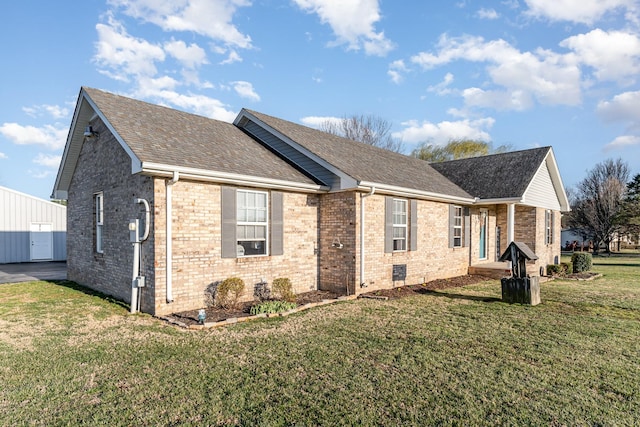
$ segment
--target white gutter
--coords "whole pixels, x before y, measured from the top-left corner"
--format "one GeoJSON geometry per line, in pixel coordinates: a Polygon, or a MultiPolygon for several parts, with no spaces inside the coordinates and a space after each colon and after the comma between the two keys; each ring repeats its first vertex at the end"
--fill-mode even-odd
{"type": "Polygon", "coordinates": [[[171,303],[174,299],[172,293],[172,279],[173,271],[172,260],[173,256],[172,249],[172,186],[180,179],[180,175],[178,171],[174,171],[171,180],[166,181],[166,302],[171,303]]]}
{"type": "Polygon", "coordinates": [[[451,196],[444,194],[435,193],[426,191],[410,189],[403,187],[394,186],[376,183],[361,181],[358,187],[359,190],[368,190],[375,187],[378,192],[390,193],[397,196],[415,198],[421,198],[448,203],[453,202],[468,204],[473,204],[476,202],[476,198],[470,197],[469,198],[465,197],[451,196]]]}
{"type": "MultiPolygon", "coordinates": [[[[376,192],[376,188],[372,186],[369,193],[361,195],[360,216],[360,287],[366,287],[365,276],[365,213],[365,199],[371,196],[376,192]]],[[[348,286],[347,288],[347,295],[348,293],[348,286]]]]}
{"type": "Polygon", "coordinates": [[[145,174],[168,177],[173,177],[175,173],[179,173],[181,178],[208,182],[225,183],[238,185],[257,186],[264,188],[273,188],[296,191],[309,192],[324,192],[329,191],[329,187],[321,185],[305,183],[268,178],[246,175],[213,171],[193,168],[179,167],[163,164],[145,162],[141,164],[141,172],[145,174]]]}

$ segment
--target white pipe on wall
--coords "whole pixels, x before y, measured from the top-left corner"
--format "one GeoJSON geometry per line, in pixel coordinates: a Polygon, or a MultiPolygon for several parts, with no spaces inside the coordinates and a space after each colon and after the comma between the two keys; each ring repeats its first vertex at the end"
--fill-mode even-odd
{"type": "Polygon", "coordinates": [[[173,171],[173,179],[166,181],[166,299],[167,303],[171,303],[174,300],[172,292],[172,277],[173,271],[172,260],[173,256],[172,251],[172,186],[180,179],[178,171],[173,171]]]}
{"type": "Polygon", "coordinates": [[[507,245],[514,241],[515,237],[515,232],[514,234],[515,227],[514,222],[515,224],[515,204],[508,204],[507,207],[507,245]]]}
{"type": "MultiPolygon", "coordinates": [[[[371,187],[369,193],[361,195],[360,218],[360,287],[366,287],[365,278],[365,229],[366,231],[365,222],[365,198],[372,196],[375,192],[375,187],[371,187]]],[[[348,288],[347,291],[348,294],[348,288]]]]}

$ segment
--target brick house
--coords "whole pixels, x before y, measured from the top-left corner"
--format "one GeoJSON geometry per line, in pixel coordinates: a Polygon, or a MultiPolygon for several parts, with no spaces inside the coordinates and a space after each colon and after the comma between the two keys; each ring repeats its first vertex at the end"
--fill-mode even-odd
{"type": "Polygon", "coordinates": [[[145,286],[136,290],[142,311],[158,315],[203,307],[206,287],[233,275],[244,279],[250,299],[253,285],[288,276],[298,293],[318,289],[352,295],[377,289],[462,275],[482,266],[505,270],[494,262],[511,239],[526,242],[540,258],[532,271],[556,262],[560,254],[560,212],[570,209],[552,149],[547,147],[430,165],[424,161],[349,140],[243,108],[233,125],[85,87],[81,89],[54,189],[54,197],[68,200],[67,251],[69,279],[129,302],[133,299],[132,281],[133,247],[129,240],[129,219],[145,217],[143,200],[149,203],[148,237],[140,246],[139,274],[145,277],[145,286]]]}

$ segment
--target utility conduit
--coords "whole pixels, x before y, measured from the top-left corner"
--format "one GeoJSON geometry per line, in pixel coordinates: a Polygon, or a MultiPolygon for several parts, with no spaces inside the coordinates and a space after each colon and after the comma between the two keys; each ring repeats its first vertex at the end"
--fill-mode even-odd
{"type": "Polygon", "coordinates": [[[180,179],[179,172],[173,171],[173,179],[166,181],[166,302],[170,304],[174,300],[172,292],[172,279],[173,271],[172,260],[173,256],[172,249],[172,186],[180,179]]]}

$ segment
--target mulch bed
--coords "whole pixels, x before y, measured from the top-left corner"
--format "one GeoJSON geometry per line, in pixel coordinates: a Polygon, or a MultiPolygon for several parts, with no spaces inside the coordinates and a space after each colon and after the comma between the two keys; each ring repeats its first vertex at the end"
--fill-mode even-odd
{"type": "Polygon", "coordinates": [[[586,281],[594,279],[598,277],[602,276],[602,274],[594,272],[582,272],[578,273],[575,273],[564,276],[566,277],[561,277],[561,279],[577,280],[582,281],[586,281]]]}
{"type": "MultiPolygon", "coordinates": [[[[250,316],[250,308],[258,302],[253,301],[244,303],[237,309],[225,309],[214,307],[205,307],[206,322],[216,322],[228,319],[246,317],[250,316]]],[[[296,303],[300,306],[305,304],[322,302],[324,300],[331,300],[336,299],[341,295],[328,291],[311,291],[296,295],[296,303]]],[[[166,317],[188,325],[198,325],[199,309],[170,314],[166,317]]]]}
{"type": "MultiPolygon", "coordinates": [[[[449,288],[461,287],[481,282],[488,280],[487,277],[476,275],[467,275],[446,279],[440,279],[417,285],[409,285],[397,287],[392,289],[378,290],[359,295],[362,297],[370,297],[384,299],[397,299],[419,294],[423,294],[427,292],[449,288]]],[[[227,319],[247,317],[250,316],[250,308],[258,302],[255,301],[243,303],[238,309],[225,309],[214,307],[205,307],[206,322],[216,322],[223,321],[227,319]]],[[[296,295],[296,303],[300,306],[310,303],[317,303],[327,300],[334,300],[341,296],[333,292],[317,290],[303,293],[296,295]]],[[[186,325],[197,325],[199,310],[192,310],[182,312],[174,313],[166,317],[186,325]]]]}
{"type": "Polygon", "coordinates": [[[461,287],[489,280],[487,277],[478,275],[467,275],[446,279],[440,279],[431,281],[424,284],[402,286],[391,289],[377,290],[360,295],[366,297],[379,297],[389,299],[397,299],[420,294],[432,291],[450,288],[461,287]]]}

